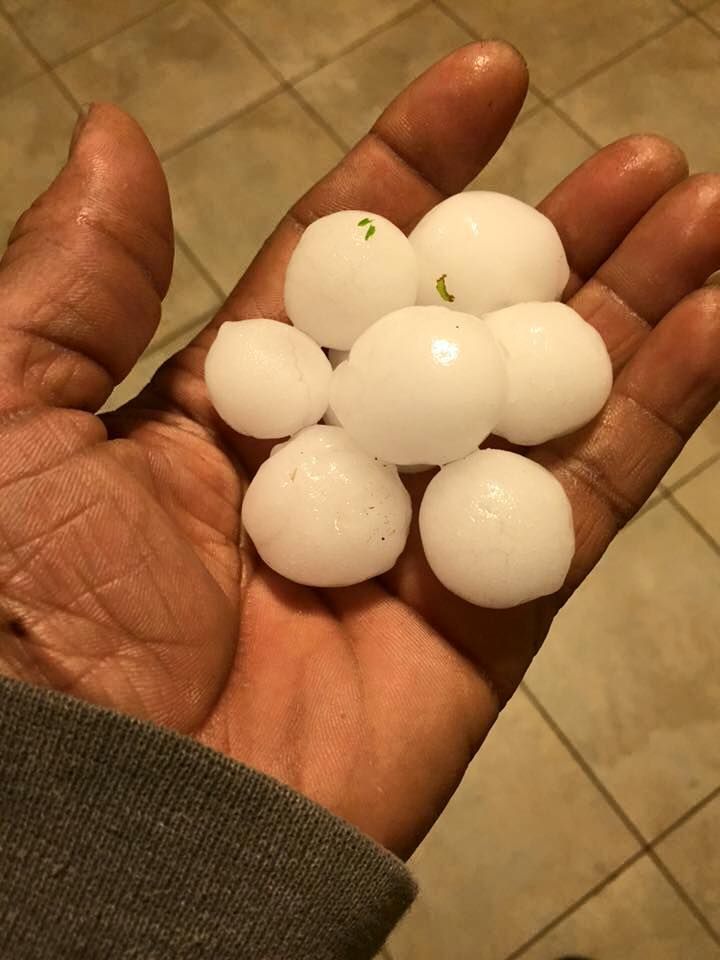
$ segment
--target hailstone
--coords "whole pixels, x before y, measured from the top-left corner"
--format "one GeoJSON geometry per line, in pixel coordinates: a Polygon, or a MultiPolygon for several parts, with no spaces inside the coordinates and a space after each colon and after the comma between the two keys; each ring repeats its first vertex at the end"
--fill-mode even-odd
{"type": "Polygon", "coordinates": [[[508,391],[506,403],[494,432],[516,444],[533,445],[572,432],[590,421],[604,407],[613,383],[612,365],[604,342],[599,333],[569,306],[559,303],[525,303],[486,314],[484,319],[498,342],[505,351],[508,376],[508,391]]]}
{"type": "Polygon", "coordinates": [[[552,474],[536,463],[518,454],[486,449],[443,467],[428,485],[420,508],[419,527],[426,558],[437,578],[452,592],[473,604],[491,608],[508,608],[554,592],[563,586],[575,549],[571,506],[562,486],[552,474]]]}
{"type": "Polygon", "coordinates": [[[260,318],[222,323],[207,355],[205,365],[205,378],[210,400],[221,418],[238,432],[256,438],[282,438],[320,420],[328,406],[329,384],[332,371],[330,363],[320,347],[304,333],[288,325],[274,320],[260,318]]]}
{"type": "Polygon", "coordinates": [[[342,425],[359,444],[381,460],[399,465],[441,464],[467,455],[492,432],[502,409],[506,391],[506,374],[503,355],[482,319],[437,307],[408,307],[382,317],[355,342],[348,359],[332,373],[329,404],[342,425]]]}
{"type": "Polygon", "coordinates": [[[337,587],[358,583],[391,569],[405,545],[411,518],[411,502],[395,467],[378,462],[357,446],[343,429],[331,426],[311,426],[277,448],[256,473],[246,492],[242,509],[242,521],[261,558],[276,572],[296,582],[317,587],[337,587]]]}
{"type": "Polygon", "coordinates": [[[350,210],[337,212],[316,220],[304,232],[290,259],[286,273],[284,294],[286,311],[293,324],[323,346],[347,351],[364,330],[385,314],[416,302],[418,283],[418,267],[414,252],[405,234],[387,219],[365,211],[350,210]]]}
{"type": "Polygon", "coordinates": [[[409,238],[418,258],[419,270],[418,304],[444,304],[456,310],[477,315],[521,302],[557,300],[569,280],[569,268],[561,240],[552,222],[537,210],[512,197],[489,191],[470,191],[451,196],[430,210],[418,223],[409,238]]]}

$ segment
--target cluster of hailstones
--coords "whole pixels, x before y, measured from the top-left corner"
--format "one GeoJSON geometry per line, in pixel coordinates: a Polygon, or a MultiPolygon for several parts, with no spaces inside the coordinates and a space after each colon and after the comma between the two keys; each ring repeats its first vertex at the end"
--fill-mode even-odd
{"type": "Polygon", "coordinates": [[[319,219],[306,229],[289,262],[285,282],[285,307],[293,326],[265,318],[223,323],[206,359],[206,383],[219,416],[237,431],[255,438],[283,438],[248,485],[241,519],[260,556],[274,571],[298,583],[319,587],[346,586],[390,570],[405,547],[412,515],[411,499],[398,473],[441,467],[427,485],[419,511],[419,529],[425,555],[434,574],[449,590],[472,603],[495,608],[511,607],[557,590],[564,582],[574,551],[573,515],[563,488],[551,473],[521,454],[480,447],[491,434],[526,448],[568,433],[589,422],[604,406],[613,383],[610,361],[601,336],[571,308],[558,302],[570,275],[562,243],[552,223],[532,206],[494,192],[466,192],[442,201],[422,219],[408,237],[388,220],[367,211],[341,211],[319,219]]]}

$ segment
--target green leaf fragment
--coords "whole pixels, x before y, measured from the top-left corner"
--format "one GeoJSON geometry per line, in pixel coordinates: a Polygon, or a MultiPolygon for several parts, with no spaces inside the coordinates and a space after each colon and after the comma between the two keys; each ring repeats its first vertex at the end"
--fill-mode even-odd
{"type": "Polygon", "coordinates": [[[375,234],[376,230],[375,226],[371,225],[370,225],[367,230],[366,234],[365,235],[365,240],[368,240],[375,234]]]}
{"type": "Polygon", "coordinates": [[[371,221],[371,219],[367,217],[365,217],[359,221],[357,225],[360,226],[364,226],[368,225],[371,221]]]}
{"type": "Polygon", "coordinates": [[[436,289],[442,299],[447,302],[454,302],[455,296],[447,290],[446,282],[447,274],[443,274],[436,280],[436,289]]]}

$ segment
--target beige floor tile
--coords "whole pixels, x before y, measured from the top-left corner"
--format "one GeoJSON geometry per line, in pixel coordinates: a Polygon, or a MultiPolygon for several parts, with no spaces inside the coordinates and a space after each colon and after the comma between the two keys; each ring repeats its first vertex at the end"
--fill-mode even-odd
{"type": "Polygon", "coordinates": [[[720,935],[720,795],[705,806],[658,845],[656,852],[701,910],[720,935]]]}
{"type": "Polygon", "coordinates": [[[170,150],[201,130],[220,121],[276,86],[278,82],[240,39],[200,0],[177,0],[172,4],[59,67],[57,72],[79,101],[108,100],[115,102],[137,118],[160,153],[170,150]]]}
{"type": "Polygon", "coordinates": [[[688,474],[720,453],[720,406],[718,406],[697,431],[686,445],[679,458],[666,474],[663,481],[665,485],[671,486],[683,480],[688,474]]]}
{"type": "Polygon", "coordinates": [[[559,616],[548,641],[528,673],[527,683],[645,835],[653,837],[716,786],[720,779],[720,605],[720,558],[667,501],[644,513],[623,532],[598,567],[559,616]]]}
{"type": "Polygon", "coordinates": [[[523,960],[552,960],[561,956],[580,955],[606,960],[717,960],[720,953],[716,944],[677,895],[651,860],[646,857],[636,863],[523,954],[523,960]]]}
{"type": "Polygon", "coordinates": [[[604,0],[600,3],[589,3],[582,0],[548,0],[539,7],[537,0],[488,0],[480,4],[475,0],[445,0],[470,26],[483,36],[501,37],[515,44],[528,61],[532,81],[547,95],[553,95],[631,46],[639,40],[681,15],[677,7],[669,0],[604,0]]]}
{"type": "Polygon", "coordinates": [[[42,75],[0,97],[0,250],[4,247],[9,232],[18,216],[48,185],[65,162],[70,136],[77,116],[55,87],[47,75],[42,75]]]}
{"type": "Polygon", "coordinates": [[[325,0],[217,0],[227,14],[253,41],[283,74],[288,79],[329,61],[345,48],[413,6],[416,0],[344,0],[330,4],[325,0]]]}
{"type": "Polygon", "coordinates": [[[511,194],[526,202],[535,204],[546,196],[554,186],[594,152],[591,146],[548,107],[544,107],[539,112],[518,124],[511,132],[507,140],[487,167],[470,185],[470,189],[490,189],[511,194]]]}
{"type": "Polygon", "coordinates": [[[3,0],[5,9],[46,60],[54,63],[78,50],[112,35],[119,29],[157,7],[163,0],[3,0]]]}
{"type": "Polygon", "coordinates": [[[229,292],[275,224],[295,199],[340,159],[340,149],[308,116],[288,94],[282,94],[245,114],[214,134],[170,159],[166,164],[176,224],[180,233],[219,284],[229,292]]]}
{"type": "Polygon", "coordinates": [[[521,691],[507,708],[445,812],[413,858],[412,865],[421,887],[419,900],[388,941],[393,960],[501,960],[601,880],[636,850],[635,842],[521,691]]]}
{"type": "Polygon", "coordinates": [[[469,42],[470,36],[436,8],[428,7],[417,12],[312,75],[298,85],[298,90],[348,143],[355,142],[362,136],[393,97],[411,81],[434,62],[457,47],[469,42]]]}
{"type": "Polygon", "coordinates": [[[25,47],[10,24],[0,15],[0,94],[19,85],[24,81],[41,72],[42,68],[25,47]]]}
{"type": "Polygon", "coordinates": [[[569,113],[578,124],[600,142],[606,142],[632,132],[654,132],[663,134],[678,142],[687,153],[691,170],[714,169],[720,165],[720,140],[715,133],[716,92],[720,83],[720,39],[695,20],[688,19],[559,100],[559,105],[569,113]]]}
{"type": "Polygon", "coordinates": [[[720,461],[719,459],[688,482],[675,491],[673,495],[680,503],[718,544],[720,544],[720,461]]]}

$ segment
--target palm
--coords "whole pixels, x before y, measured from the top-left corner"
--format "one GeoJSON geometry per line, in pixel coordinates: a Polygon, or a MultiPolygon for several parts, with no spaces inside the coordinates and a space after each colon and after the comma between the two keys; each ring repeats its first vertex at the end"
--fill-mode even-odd
{"type": "MultiPolygon", "coordinates": [[[[400,853],[411,849],[441,809],[504,701],[511,695],[546,633],[560,596],[504,612],[480,611],[444,591],[426,567],[415,531],[398,566],[381,581],[335,591],[315,591],[286,582],[259,563],[242,539],[239,518],[243,484],[266,453],[262,445],[229,433],[214,417],[202,384],[202,365],[212,328],[166,367],[135,402],[101,420],[72,408],[94,410],[142,346],[155,320],[146,275],[162,289],[168,270],[168,218],[159,170],[133,127],[127,159],[144,174],[133,214],[146,230],[130,230],[101,266],[122,290],[106,308],[115,323],[139,328],[112,352],[98,335],[76,346],[57,318],[38,332],[28,319],[22,349],[12,349],[19,324],[8,329],[7,396],[0,394],[0,408],[15,411],[0,422],[0,613],[4,614],[0,670],[179,729],[302,790],[400,853]],[[31,340],[38,362],[13,368],[31,340]],[[126,262],[128,249],[143,268],[142,278],[126,262]]],[[[573,500],[579,546],[565,593],[572,590],[597,560],[619,525],[641,504],[681,445],[677,434],[690,432],[716,398],[719,343],[716,294],[686,297],[717,266],[718,246],[705,229],[720,196],[715,180],[686,181],[678,152],[662,141],[645,138],[609,147],[562,184],[543,205],[563,234],[575,272],[571,292],[575,306],[605,335],[619,374],[607,414],[582,434],[532,453],[558,474],[573,500]],[[651,241],[682,223],[682,241],[670,251],[651,241]],[[667,314],[656,334],[647,339],[647,327],[667,314]]],[[[522,98],[525,79],[520,63],[505,47],[491,46],[458,51],[399,100],[348,161],[302,200],[279,228],[221,312],[222,317],[281,316],[282,275],[302,223],[333,208],[355,206],[384,213],[406,228],[445,191],[459,190],[501,141],[522,98]]],[[[28,249],[65,204],[72,212],[77,184],[67,174],[21,227],[6,259],[3,290],[24,317],[38,315],[23,299],[28,249]]],[[[424,480],[412,478],[412,493],[419,497],[424,480]]],[[[112,112],[107,123],[130,124],[112,112]]]]}

